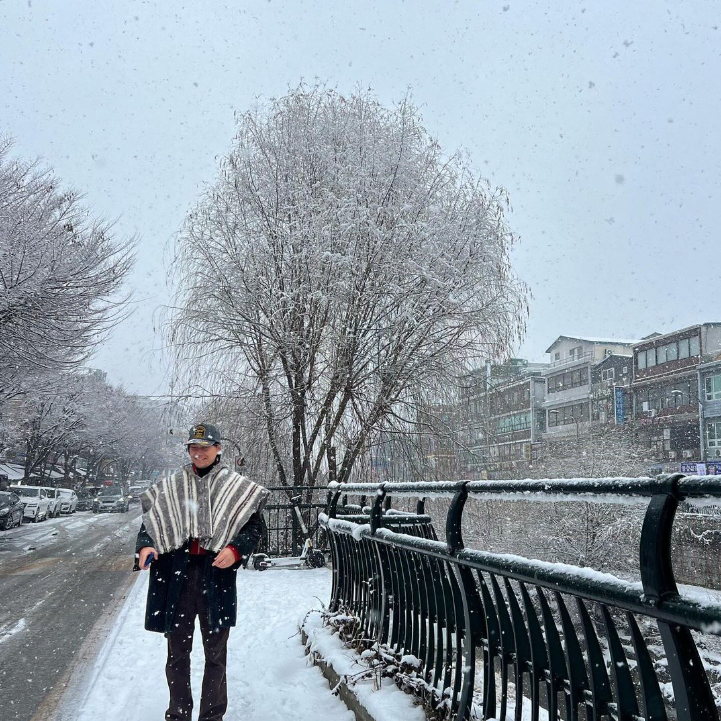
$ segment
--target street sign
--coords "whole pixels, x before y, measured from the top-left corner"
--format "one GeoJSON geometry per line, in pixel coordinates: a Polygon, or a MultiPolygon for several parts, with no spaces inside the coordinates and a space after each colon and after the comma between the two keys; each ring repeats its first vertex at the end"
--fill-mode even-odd
{"type": "Polygon", "coordinates": [[[625,398],[624,387],[615,386],[614,389],[614,399],[615,421],[616,425],[622,425],[625,423],[626,415],[625,398]]]}

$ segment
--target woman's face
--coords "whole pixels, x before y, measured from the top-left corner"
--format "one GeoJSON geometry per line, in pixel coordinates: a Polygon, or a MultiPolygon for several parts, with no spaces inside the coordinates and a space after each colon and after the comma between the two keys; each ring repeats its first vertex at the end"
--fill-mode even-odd
{"type": "Polygon", "coordinates": [[[190,458],[195,466],[200,469],[205,468],[211,465],[221,451],[221,445],[219,444],[208,446],[192,444],[188,447],[190,458]]]}

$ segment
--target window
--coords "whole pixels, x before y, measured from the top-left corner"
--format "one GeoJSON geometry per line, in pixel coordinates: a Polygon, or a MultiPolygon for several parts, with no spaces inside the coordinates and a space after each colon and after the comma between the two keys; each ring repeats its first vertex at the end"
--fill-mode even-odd
{"type": "Polygon", "coordinates": [[[665,363],[667,359],[666,356],[667,346],[664,345],[657,348],[656,351],[656,361],[658,365],[665,363]]]}
{"type": "Polygon", "coordinates": [[[498,433],[500,434],[523,430],[530,428],[531,422],[531,413],[527,412],[513,415],[498,420],[498,433]]]}
{"type": "Polygon", "coordinates": [[[678,359],[678,344],[676,342],[666,345],[666,358],[667,362],[674,361],[678,359]]]}
{"type": "Polygon", "coordinates": [[[556,352],[554,355],[554,359],[555,361],[559,361],[560,359],[560,352],[556,352]]]}
{"type": "Polygon", "coordinates": [[[628,373],[628,366],[623,366],[622,371],[622,375],[627,375],[628,373]]]}
{"type": "Polygon", "coordinates": [[[610,368],[602,371],[601,376],[602,380],[611,380],[615,378],[614,368],[610,368]]]}
{"type": "Polygon", "coordinates": [[[708,456],[712,458],[721,457],[721,422],[708,422],[706,428],[706,445],[708,456]]]}
{"type": "Polygon", "coordinates": [[[646,352],[647,367],[652,367],[656,365],[656,348],[649,348],[646,352]]]}
{"type": "Polygon", "coordinates": [[[721,373],[716,375],[706,377],[704,382],[705,388],[705,397],[707,401],[717,400],[721,400],[721,373]]]}
{"type": "Polygon", "coordinates": [[[678,342],[679,349],[678,359],[684,359],[689,357],[689,340],[688,338],[681,340],[678,342]]]}
{"type": "Polygon", "coordinates": [[[639,351],[637,354],[637,365],[639,369],[646,369],[646,361],[647,357],[646,355],[646,351],[639,351]]]}
{"type": "Polygon", "coordinates": [[[589,420],[589,404],[585,402],[556,409],[552,409],[548,411],[548,427],[572,424],[589,420]]]}
{"type": "Polygon", "coordinates": [[[690,357],[696,356],[700,355],[700,339],[697,335],[689,339],[689,353],[690,357]]]}
{"type": "Polygon", "coordinates": [[[547,388],[549,393],[559,392],[571,388],[575,388],[581,386],[588,385],[589,373],[588,366],[583,368],[555,375],[547,379],[547,388]]]}

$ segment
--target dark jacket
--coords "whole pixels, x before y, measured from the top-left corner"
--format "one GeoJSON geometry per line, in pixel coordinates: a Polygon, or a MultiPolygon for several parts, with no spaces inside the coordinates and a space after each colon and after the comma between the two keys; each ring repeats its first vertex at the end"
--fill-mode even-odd
{"type": "MultiPolygon", "coordinates": [[[[160,555],[150,566],[150,575],[144,627],[148,630],[167,634],[172,631],[176,605],[185,579],[190,554],[188,541],[182,548],[160,555]]],[[[235,626],[237,609],[236,574],[241,561],[226,569],[211,566],[216,554],[208,551],[203,557],[205,591],[207,595],[210,628],[235,626]]],[[[261,536],[263,526],[262,511],[251,516],[248,522],[229,544],[235,547],[241,556],[246,556],[254,551],[261,536]]],[[[154,547],[153,541],[142,524],[136,542],[136,554],[142,547],[154,547]]]]}

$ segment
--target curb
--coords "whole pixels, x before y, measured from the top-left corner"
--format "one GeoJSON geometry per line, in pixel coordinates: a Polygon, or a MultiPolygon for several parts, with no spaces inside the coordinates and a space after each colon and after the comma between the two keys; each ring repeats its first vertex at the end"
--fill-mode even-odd
{"type": "Polygon", "coordinates": [[[317,653],[309,649],[309,640],[305,631],[302,627],[300,631],[302,643],[305,647],[306,655],[310,655],[313,664],[319,667],[323,675],[328,681],[330,686],[339,696],[351,712],[355,715],[356,721],[376,721],[361,702],[351,688],[341,678],[330,663],[325,660],[317,653]]]}

